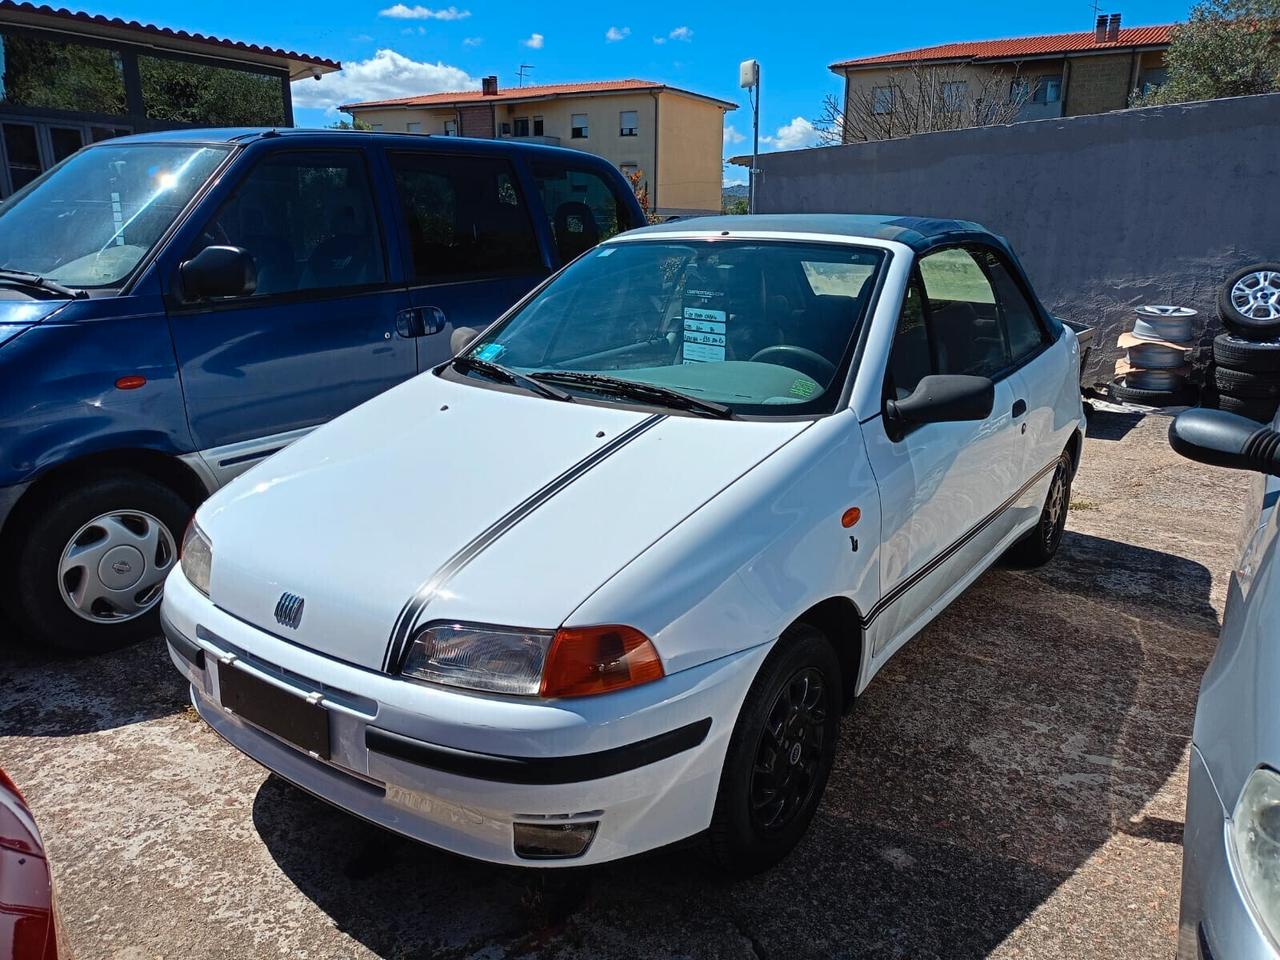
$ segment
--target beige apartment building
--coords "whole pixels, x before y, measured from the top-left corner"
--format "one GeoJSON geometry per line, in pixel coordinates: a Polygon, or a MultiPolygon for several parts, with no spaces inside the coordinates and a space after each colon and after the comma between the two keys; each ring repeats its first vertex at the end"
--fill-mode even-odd
{"type": "Polygon", "coordinates": [[[719,213],[721,204],[724,113],[736,109],[736,104],[658,83],[635,79],[499,89],[496,77],[486,77],[480,91],[442,93],[345,105],[340,109],[377,130],[486,138],[509,138],[582,150],[605,158],[627,174],[640,173],[654,214],[663,217],[719,213]]]}
{"type": "MultiPolygon", "coordinates": [[[[874,139],[895,135],[893,112],[910,95],[903,85],[916,83],[922,67],[939,86],[943,97],[959,106],[979,93],[1008,98],[1017,105],[1015,120],[1030,120],[1106,112],[1127,107],[1134,93],[1165,81],[1164,54],[1170,44],[1170,25],[1123,28],[1119,15],[1099,15],[1094,31],[945,44],[831,63],[830,69],[845,80],[845,117],[870,105],[871,121],[855,124],[858,133],[881,131],[874,139]]],[[[853,120],[846,120],[844,141],[865,138],[855,134],[853,120]]]]}

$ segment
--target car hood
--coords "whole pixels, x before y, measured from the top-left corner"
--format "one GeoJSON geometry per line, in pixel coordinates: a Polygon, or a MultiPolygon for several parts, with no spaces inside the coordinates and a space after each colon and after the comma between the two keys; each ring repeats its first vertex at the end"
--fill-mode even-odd
{"type": "Polygon", "coordinates": [[[426,375],[395,388],[315,432],[239,478],[200,509],[198,521],[213,543],[211,600],[236,617],[323,654],[375,670],[390,666],[393,635],[398,648],[415,625],[441,619],[555,628],[604,582],[682,520],[802,431],[807,421],[723,421],[580,403],[573,404],[426,375]],[[279,623],[275,610],[285,592],[304,598],[297,626],[279,623]]]}
{"type": "Polygon", "coordinates": [[[64,299],[56,300],[18,300],[0,299],[0,345],[12,339],[20,333],[57,312],[72,301],[64,299]]]}

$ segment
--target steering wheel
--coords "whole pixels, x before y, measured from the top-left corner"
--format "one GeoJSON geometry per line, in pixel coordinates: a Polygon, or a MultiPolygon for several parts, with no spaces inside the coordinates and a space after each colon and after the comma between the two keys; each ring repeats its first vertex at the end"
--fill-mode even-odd
{"type": "Polygon", "coordinates": [[[820,354],[807,348],[788,344],[781,344],[766,347],[758,351],[749,359],[753,362],[762,362],[791,367],[809,376],[821,385],[830,383],[836,372],[836,366],[820,354]]]}

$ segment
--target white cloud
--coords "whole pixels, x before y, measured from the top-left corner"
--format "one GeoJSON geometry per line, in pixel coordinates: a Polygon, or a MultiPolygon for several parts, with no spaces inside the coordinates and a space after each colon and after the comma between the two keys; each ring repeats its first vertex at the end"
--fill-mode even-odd
{"type": "Polygon", "coordinates": [[[445,64],[414,61],[390,49],[378,49],[373,57],[363,61],[348,61],[342,71],[323,75],[319,80],[307,79],[295,82],[291,88],[293,104],[297,107],[326,109],[332,115],[340,104],[372,100],[399,98],[427,93],[475,89],[480,83],[460,68],[445,64]]]}
{"type": "Polygon", "coordinates": [[[661,36],[654,36],[652,41],[656,44],[661,45],[666,43],[666,38],[661,36]]]}
{"type": "Polygon", "coordinates": [[[432,19],[448,21],[463,19],[471,15],[470,10],[459,10],[456,6],[435,10],[420,5],[408,6],[401,2],[379,11],[379,16],[396,19],[432,19]]]}
{"type": "Polygon", "coordinates": [[[368,34],[360,34],[353,37],[352,42],[362,43],[373,42],[373,37],[368,34]]]}
{"type": "Polygon", "coordinates": [[[466,37],[462,42],[465,47],[473,48],[483,44],[483,37],[466,37]]]}
{"type": "Polygon", "coordinates": [[[726,125],[724,129],[724,141],[729,144],[735,144],[743,142],[746,138],[744,134],[738,132],[733,125],[726,125]]]}
{"type": "Polygon", "coordinates": [[[607,42],[615,42],[623,40],[630,35],[631,31],[630,27],[624,27],[620,28],[612,25],[605,34],[607,42]]]}
{"type": "Polygon", "coordinates": [[[527,39],[521,41],[522,44],[532,49],[542,49],[544,45],[544,35],[540,33],[535,32],[527,39]]]}
{"type": "Polygon", "coordinates": [[[803,117],[797,116],[788,123],[778,128],[774,136],[760,136],[761,143],[769,145],[778,150],[791,150],[815,145],[817,141],[817,133],[812,123],[803,117]]]}
{"type": "Polygon", "coordinates": [[[693,35],[693,30],[686,26],[679,26],[671,31],[668,35],[670,39],[686,42],[691,42],[693,35]]]}

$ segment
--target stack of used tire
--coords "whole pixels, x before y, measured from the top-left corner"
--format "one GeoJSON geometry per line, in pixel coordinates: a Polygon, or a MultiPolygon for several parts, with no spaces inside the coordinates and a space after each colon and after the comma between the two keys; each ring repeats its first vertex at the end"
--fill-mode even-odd
{"type": "Polygon", "coordinates": [[[1218,309],[1226,330],[1215,338],[1213,347],[1214,363],[1203,405],[1232,412],[1263,422],[1272,421],[1280,404],[1280,263],[1259,263],[1239,270],[1228,278],[1219,291],[1218,309]]]}
{"type": "Polygon", "coordinates": [[[1191,345],[1193,320],[1198,311],[1180,306],[1150,305],[1135,307],[1136,318],[1133,331],[1120,336],[1118,346],[1126,350],[1126,358],[1117,363],[1110,391],[1113,398],[1122,402],[1157,407],[1188,404],[1192,402],[1192,393],[1188,381],[1187,355],[1191,345]]]}

